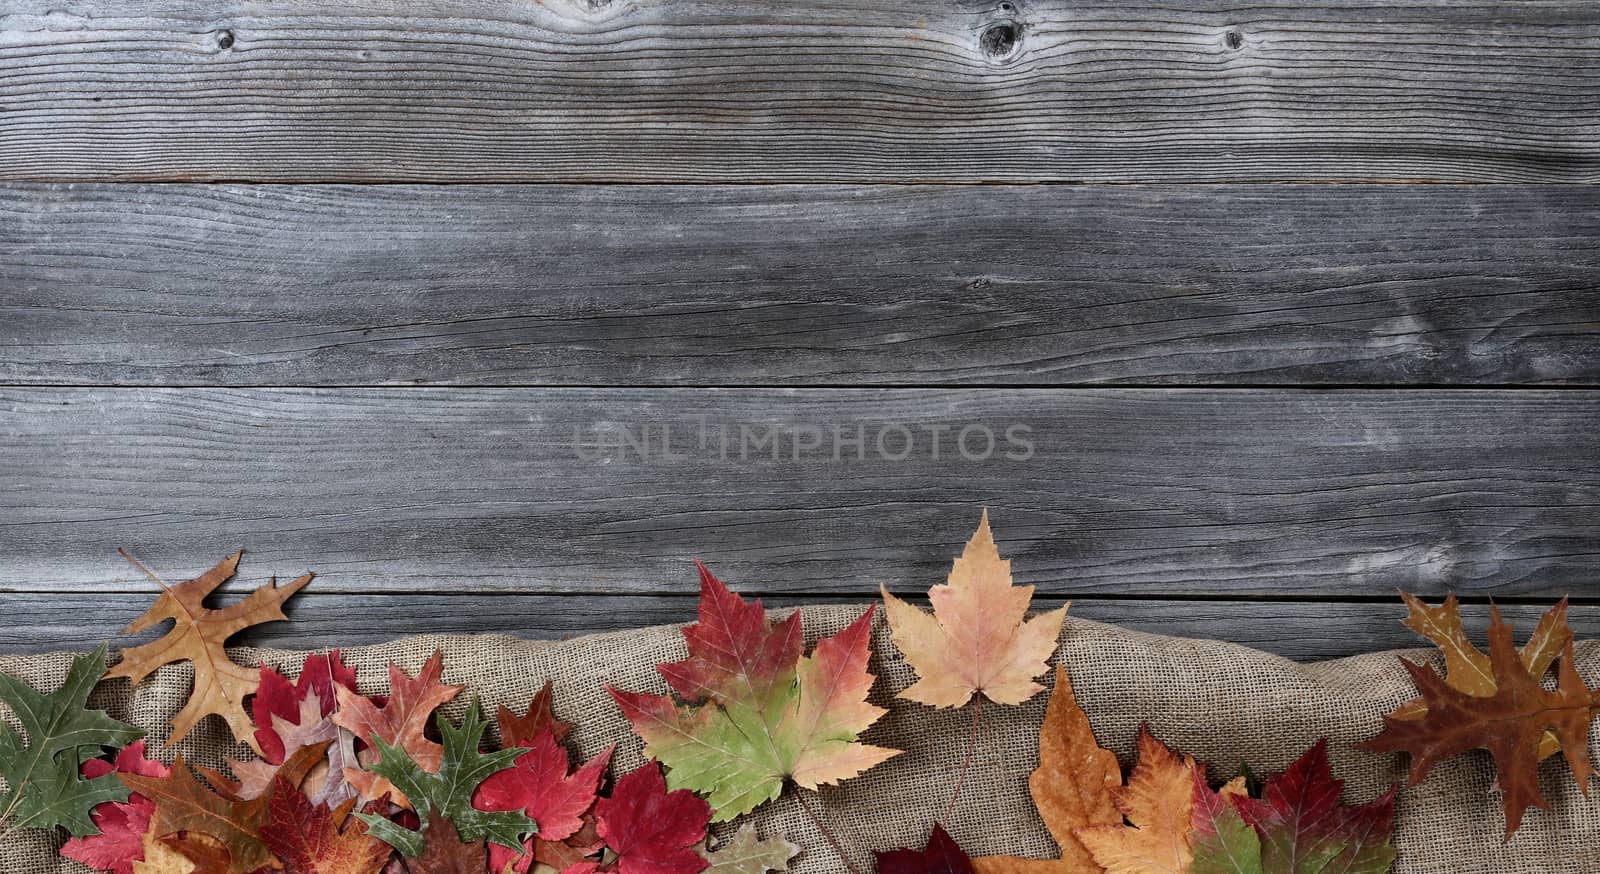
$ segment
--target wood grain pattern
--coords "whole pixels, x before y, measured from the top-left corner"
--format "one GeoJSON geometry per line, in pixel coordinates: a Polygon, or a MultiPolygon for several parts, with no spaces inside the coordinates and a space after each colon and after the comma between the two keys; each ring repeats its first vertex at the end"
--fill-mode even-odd
{"type": "Polygon", "coordinates": [[[985,504],[1022,579],[1052,594],[1388,596],[1397,589],[1543,597],[1595,593],[1600,542],[1593,520],[1600,497],[1600,396],[1588,391],[1370,390],[648,390],[458,389],[7,389],[0,392],[0,526],[7,545],[0,590],[122,591],[141,578],[113,552],[125,545],[169,578],[186,578],[239,546],[252,550],[243,571],[246,581],[318,570],[320,592],[694,593],[691,555],[703,558],[732,584],[754,594],[861,594],[883,582],[913,588],[941,579],[985,504]],[[703,448],[694,433],[699,416],[709,423],[703,448]],[[661,434],[673,428],[669,459],[661,434]]]}
{"type": "Polygon", "coordinates": [[[0,178],[52,180],[465,181],[1294,181],[1299,180],[1600,181],[1600,6],[1576,0],[1513,3],[1450,0],[1267,2],[964,0],[942,6],[898,0],[863,7],[809,0],[773,5],[576,0],[509,4],[477,0],[430,0],[402,5],[301,0],[268,5],[13,0],[0,16],[0,178]]]}
{"type": "MultiPolygon", "coordinates": [[[[289,604],[289,622],[253,627],[233,639],[237,644],[310,650],[377,643],[412,634],[504,633],[531,639],[561,639],[579,635],[695,620],[695,599],[686,596],[594,596],[578,601],[570,596],[509,593],[490,595],[332,595],[306,591],[289,604]]],[[[1303,661],[1342,657],[1381,650],[1423,647],[1427,643],[1401,625],[1405,610],[1396,597],[1392,603],[1314,603],[1259,601],[1146,601],[1119,599],[1085,599],[1072,603],[1070,615],[1157,634],[1226,640],[1303,661]]],[[[8,619],[0,628],[0,652],[43,652],[87,647],[108,638],[114,647],[127,647],[159,635],[159,629],[124,638],[116,634],[147,607],[153,594],[68,595],[0,592],[0,610],[8,619]]],[[[1580,638],[1600,637],[1600,607],[1578,605],[1569,614],[1570,624],[1580,638]]],[[[1534,627],[1544,606],[1501,605],[1502,613],[1522,636],[1534,627]]],[[[1475,640],[1483,641],[1489,610],[1480,604],[1463,607],[1464,621],[1475,640]]],[[[854,598],[765,598],[769,608],[808,603],[865,602],[866,593],[854,598]]],[[[1034,606],[1044,610],[1059,605],[1058,599],[1038,598],[1034,606]]]]}
{"type": "Polygon", "coordinates": [[[444,384],[669,385],[852,384],[1596,384],[1600,368],[1600,189],[1585,186],[897,187],[89,186],[0,187],[0,382],[32,384],[277,385],[444,384]]]}

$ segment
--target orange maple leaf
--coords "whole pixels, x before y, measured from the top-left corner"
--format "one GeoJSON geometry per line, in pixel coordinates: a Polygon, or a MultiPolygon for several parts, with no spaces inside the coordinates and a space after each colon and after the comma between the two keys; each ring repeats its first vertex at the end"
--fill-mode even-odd
{"type": "Polygon", "coordinates": [[[933,586],[928,594],[934,610],[932,616],[881,589],[894,642],[916,670],[919,680],[897,696],[941,708],[962,706],[977,692],[1000,704],[1021,704],[1044,688],[1033,679],[1047,669],[1046,660],[1053,654],[1067,605],[1026,620],[1034,586],[1013,586],[1009,561],[1001,559],[991,533],[985,509],[979,528],[955,561],[946,584],[933,586]]]}
{"type": "Polygon", "coordinates": [[[1076,828],[1073,833],[1088,850],[1095,861],[1110,874],[1162,874],[1187,871],[1193,857],[1190,841],[1193,800],[1197,766],[1192,757],[1177,754],[1154,737],[1142,725],[1138,740],[1139,759],[1125,786],[1109,789],[1115,807],[1132,824],[1093,825],[1076,828]]]}
{"type": "Polygon", "coordinates": [[[136,683],[161,666],[185,660],[192,661],[195,675],[191,698],[172,720],[172,731],[165,745],[170,747],[189,734],[202,716],[216,714],[226,721],[234,737],[260,752],[254,736],[255,728],[244,706],[244,699],[255,692],[259,679],[258,670],[232,663],[225,650],[226,639],[245,628],[287,618],[281,610],[284,602],[310,582],[314,575],[309,572],[279,589],[274,578],[248,595],[243,601],[218,609],[205,608],[203,601],[234,574],[243,551],[234,553],[197,578],[170,587],[140,565],[164,590],[155,603],[121,633],[126,634],[142,631],[170,619],[175,626],[156,641],[122,651],[122,661],[107,673],[106,678],[125,677],[136,683]]]}
{"type": "MultiPolygon", "coordinates": [[[[423,770],[437,772],[443,755],[443,747],[427,737],[425,731],[434,710],[457,696],[466,687],[441,684],[442,654],[436,650],[413,679],[395,665],[390,665],[390,695],[382,708],[370,699],[336,684],[335,690],[338,706],[333,716],[334,722],[370,745],[374,737],[405,751],[423,770]]],[[[363,769],[346,767],[343,774],[364,800],[376,800],[387,793],[396,804],[410,805],[388,779],[363,769]]],[[[377,760],[377,750],[370,747],[359,755],[362,763],[367,764],[377,760]]]]}

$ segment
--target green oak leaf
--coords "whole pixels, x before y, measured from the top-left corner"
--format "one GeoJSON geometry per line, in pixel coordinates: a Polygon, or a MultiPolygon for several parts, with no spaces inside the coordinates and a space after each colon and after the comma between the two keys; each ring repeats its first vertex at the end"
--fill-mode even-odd
{"type": "Polygon", "coordinates": [[[537,824],[522,811],[494,812],[475,809],[470,801],[477,787],[489,776],[512,766],[527,750],[520,747],[486,753],[478,750],[486,726],[481,718],[478,700],[474,698],[459,728],[440,718],[439,722],[443,750],[441,763],[436,773],[425,772],[400,746],[392,746],[376,735],[369,740],[378,752],[378,760],[366,769],[387,779],[411,802],[424,830],[411,831],[378,814],[355,813],[373,836],[396,848],[409,859],[422,855],[426,844],[424,834],[432,816],[440,816],[453,823],[462,842],[488,840],[520,851],[526,838],[537,831],[537,824]]]}
{"type": "Polygon", "coordinates": [[[105,711],[86,709],[89,694],[106,671],[107,646],[103,643],[93,654],[74,658],[64,684],[49,694],[40,693],[17,678],[0,673],[0,700],[10,707],[22,728],[22,733],[0,722],[0,775],[7,787],[0,795],[0,822],[10,821],[12,828],[66,828],[74,837],[100,834],[89,814],[100,802],[128,800],[129,792],[113,774],[87,780],[81,777],[82,762],[99,756],[106,748],[119,749],[142,736],[142,731],[110,717],[105,711]]]}

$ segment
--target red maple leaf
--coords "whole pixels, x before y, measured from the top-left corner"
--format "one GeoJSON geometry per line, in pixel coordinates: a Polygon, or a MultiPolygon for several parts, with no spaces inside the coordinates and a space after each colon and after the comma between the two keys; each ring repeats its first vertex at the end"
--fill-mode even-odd
{"type": "Polygon", "coordinates": [[[611,797],[598,800],[595,810],[598,832],[617,857],[614,867],[601,868],[597,863],[585,862],[568,868],[563,874],[595,874],[602,870],[628,874],[697,874],[710,865],[696,848],[704,841],[712,810],[706,802],[688,790],[666,791],[666,783],[658,762],[652,761],[617,781],[611,797]]]}
{"type": "Polygon", "coordinates": [[[485,811],[525,811],[539,825],[537,834],[525,842],[522,853],[495,843],[489,846],[490,869],[498,874],[509,867],[517,874],[526,874],[540,854],[538,844],[564,842],[584,829],[585,817],[596,802],[597,792],[615,747],[609,748],[569,775],[570,757],[560,741],[570,730],[570,726],[554,717],[550,704],[551,686],[548,682],[531,702],[526,717],[517,717],[502,706],[500,714],[501,735],[506,747],[519,746],[530,748],[511,768],[494,774],[477,788],[472,806],[485,811]]]}
{"type": "Polygon", "coordinates": [[[251,703],[251,716],[257,727],[255,737],[261,748],[263,759],[272,764],[281,764],[286,754],[283,741],[273,726],[273,717],[298,725],[303,711],[301,704],[311,693],[317,697],[321,716],[325,717],[332,713],[337,704],[334,686],[341,686],[354,693],[357,688],[356,672],[342,663],[339,650],[335,649],[326,655],[312,654],[305,659],[297,681],[292,682],[272,668],[263,665],[260,670],[260,683],[251,703]]]}
{"type": "Polygon", "coordinates": [[[345,824],[355,801],[346,802],[335,811],[313,803],[290,781],[280,778],[275,783],[271,797],[268,820],[261,828],[262,840],[289,874],[378,874],[392,855],[392,847],[371,837],[359,823],[345,824]]]}
{"type": "MultiPolygon", "coordinates": [[[[120,874],[132,874],[132,863],[143,860],[143,838],[156,808],[155,802],[134,792],[126,802],[104,802],[91,811],[92,820],[100,830],[101,834],[71,838],[62,848],[61,855],[95,869],[120,874]]],[[[166,777],[169,769],[162,763],[146,759],[144,741],[137,741],[120,750],[114,763],[99,759],[89,760],[82,765],[83,777],[92,779],[116,772],[135,774],[150,777],[166,777]]]]}
{"type": "Polygon", "coordinates": [[[925,850],[903,849],[875,853],[878,874],[974,874],[974,868],[969,857],[945,831],[942,826],[935,823],[925,850]]]}
{"type": "Polygon", "coordinates": [[[1324,737],[1281,774],[1266,782],[1260,800],[1237,794],[1231,798],[1241,817],[1260,834],[1263,867],[1269,871],[1297,871],[1311,859],[1320,860],[1321,871],[1387,871],[1396,854],[1389,844],[1397,786],[1392,786],[1384,795],[1366,804],[1354,807],[1341,806],[1343,782],[1333,778],[1324,737]]]}

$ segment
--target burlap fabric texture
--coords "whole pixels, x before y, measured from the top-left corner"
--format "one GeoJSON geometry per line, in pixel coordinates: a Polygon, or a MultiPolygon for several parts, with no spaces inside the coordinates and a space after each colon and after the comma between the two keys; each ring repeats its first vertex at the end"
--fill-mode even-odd
{"type": "MultiPolygon", "coordinates": [[[[1068,617],[1058,651],[1100,741],[1127,762],[1139,724],[1146,721],[1163,741],[1211,763],[1213,777],[1232,775],[1243,761],[1260,771],[1281,769],[1318,738],[1328,736],[1335,774],[1346,781],[1346,802],[1366,801],[1403,776],[1404,761],[1352,748],[1379,731],[1381,715],[1415,694],[1393,651],[1305,665],[1229,643],[1155,636],[1068,617]]],[[[576,724],[572,739],[585,758],[616,742],[615,775],[641,764],[641,745],[602,687],[665,692],[654,665],[686,655],[679,627],[667,626],[548,643],[493,636],[420,637],[343,651],[366,693],[384,692],[390,659],[413,673],[435,649],[443,650],[446,682],[468,685],[490,709],[502,702],[520,710],[547,678],[554,680],[557,715],[576,724]]],[[[1424,784],[1402,793],[1397,820],[1398,872],[1481,872],[1485,874],[1600,872],[1600,799],[1585,800],[1558,760],[1546,761],[1542,782],[1552,810],[1531,812],[1513,841],[1502,842],[1503,821],[1487,754],[1471,753],[1439,765],[1424,784]]],[[[913,681],[912,671],[893,646],[880,616],[874,639],[875,702],[890,710],[864,739],[905,753],[841,786],[824,790],[814,802],[864,870],[871,870],[870,850],[921,845],[946,801],[960,766],[971,710],[937,711],[892,697],[913,681]]],[[[1019,707],[987,706],[966,790],[946,827],[974,855],[1003,853],[1051,857],[1056,849],[1032,806],[1025,782],[1037,763],[1037,735],[1046,695],[1019,707]]],[[[133,689],[122,679],[101,685],[95,704],[159,737],[191,686],[188,667],[171,667],[133,689]]],[[[796,803],[792,790],[752,815],[764,835],[782,831],[805,849],[791,868],[804,874],[836,874],[845,868],[796,803]]],[[[55,855],[60,837],[31,832],[0,845],[0,869],[11,874],[83,871],[55,855]]],[[[49,690],[66,674],[67,655],[0,657],[0,669],[49,690]]],[[[220,721],[211,720],[176,749],[192,760],[214,765],[236,748],[225,742],[220,721]]],[[[862,607],[805,608],[807,639],[835,632],[861,613],[862,607]]],[[[303,653],[240,649],[235,660],[296,670],[303,653]]],[[[1600,677],[1600,644],[1579,644],[1578,669],[1593,686],[1600,677]]],[[[1414,661],[1435,661],[1429,650],[1403,653],[1414,661]]],[[[457,718],[466,695],[444,711],[457,718]]]]}

